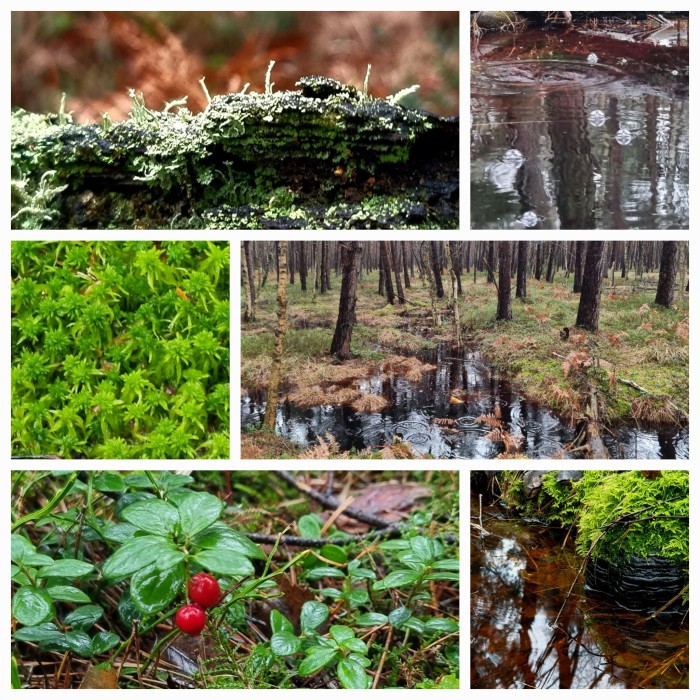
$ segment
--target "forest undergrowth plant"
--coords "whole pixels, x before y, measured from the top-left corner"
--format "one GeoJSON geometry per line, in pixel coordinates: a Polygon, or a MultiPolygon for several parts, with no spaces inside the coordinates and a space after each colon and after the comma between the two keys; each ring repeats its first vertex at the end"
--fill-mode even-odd
{"type": "Polygon", "coordinates": [[[66,458],[143,458],[160,459],[228,457],[229,383],[229,245],[221,242],[115,242],[50,242],[16,241],[12,245],[12,438],[14,455],[55,455],[66,458]]]}

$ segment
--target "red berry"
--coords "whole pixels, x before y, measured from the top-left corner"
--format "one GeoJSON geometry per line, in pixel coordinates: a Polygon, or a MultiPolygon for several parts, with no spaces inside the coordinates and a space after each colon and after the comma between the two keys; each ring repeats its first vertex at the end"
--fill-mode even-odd
{"type": "Polygon", "coordinates": [[[193,636],[199,635],[206,625],[207,614],[201,606],[194,604],[190,604],[180,607],[175,616],[175,622],[179,629],[186,634],[193,636]]]}
{"type": "Polygon", "coordinates": [[[209,608],[215,606],[221,600],[221,589],[216,579],[208,573],[198,573],[190,579],[188,587],[188,592],[190,600],[204,608],[209,608]]]}

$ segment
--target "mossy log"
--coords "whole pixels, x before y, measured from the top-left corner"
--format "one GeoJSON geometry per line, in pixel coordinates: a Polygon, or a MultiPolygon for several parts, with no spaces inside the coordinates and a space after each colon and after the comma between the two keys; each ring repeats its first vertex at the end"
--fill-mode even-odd
{"type": "Polygon", "coordinates": [[[311,77],[298,81],[299,91],[230,94],[214,97],[204,112],[195,115],[185,108],[158,112],[146,108],[141,95],[133,95],[133,109],[126,121],[76,126],[68,115],[38,115],[19,110],[12,114],[12,226],[18,228],[96,229],[119,228],[304,229],[426,228],[457,229],[459,204],[458,119],[438,116],[400,106],[397,100],[371,98],[346,85],[325,78],[311,77]]]}

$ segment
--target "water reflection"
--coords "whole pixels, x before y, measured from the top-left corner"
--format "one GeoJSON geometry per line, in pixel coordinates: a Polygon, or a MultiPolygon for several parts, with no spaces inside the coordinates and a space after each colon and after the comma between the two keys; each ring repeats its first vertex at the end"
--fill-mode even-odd
{"type": "MultiPolygon", "coordinates": [[[[380,371],[362,381],[359,388],[364,392],[382,395],[390,402],[386,410],[369,414],[359,413],[346,406],[329,405],[310,408],[302,408],[281,400],[277,410],[276,432],[303,447],[315,444],[320,436],[332,434],[342,451],[382,447],[396,439],[409,443],[415,452],[441,458],[492,459],[504,451],[504,444],[486,438],[493,426],[479,418],[487,415],[500,422],[509,433],[522,439],[522,453],[534,459],[579,456],[564,452],[564,446],[574,438],[575,432],[571,425],[545,407],[525,399],[513,385],[485,361],[478,352],[469,349],[459,354],[442,341],[435,349],[420,356],[421,361],[436,366],[436,371],[425,374],[420,382],[415,382],[380,371]],[[461,403],[453,403],[455,395],[461,403]]],[[[675,428],[668,433],[626,428],[607,434],[604,439],[614,458],[688,458],[688,431],[675,428]]],[[[264,394],[247,393],[241,405],[243,427],[260,423],[264,412],[264,394]]]]}
{"type": "MultiPolygon", "coordinates": [[[[654,674],[668,657],[687,647],[687,631],[666,628],[585,597],[582,584],[576,577],[582,561],[569,547],[562,547],[563,534],[537,525],[488,518],[496,513],[491,510],[485,523],[488,532],[473,530],[471,541],[471,688],[598,688],[687,687],[687,670],[680,655],[677,665],[662,673],[654,674]]],[[[478,505],[472,500],[472,513],[478,513],[478,505]]]]}
{"type": "MultiPolygon", "coordinates": [[[[472,229],[669,229],[688,228],[689,128],[689,103],[686,94],[668,89],[647,85],[618,72],[605,74],[610,81],[576,79],[537,73],[529,67],[529,82],[521,74],[527,61],[511,67],[523,87],[512,77],[495,84],[487,66],[472,70],[471,130],[472,229]],[[508,157],[514,149],[523,156],[520,162],[508,157]]],[[[558,72],[568,71],[574,62],[562,61],[558,72]]],[[[599,64],[589,68],[596,72],[606,67],[599,64]]]]}

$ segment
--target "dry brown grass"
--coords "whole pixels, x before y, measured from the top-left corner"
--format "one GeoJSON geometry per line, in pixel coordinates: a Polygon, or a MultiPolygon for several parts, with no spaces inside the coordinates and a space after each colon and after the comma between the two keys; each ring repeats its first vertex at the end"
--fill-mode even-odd
{"type": "Polygon", "coordinates": [[[332,403],[329,398],[328,392],[319,386],[314,386],[310,387],[305,387],[297,389],[288,393],[287,398],[290,402],[301,408],[309,408],[332,403]]]}
{"type": "Polygon", "coordinates": [[[363,413],[371,413],[381,411],[391,404],[385,397],[374,394],[362,394],[349,404],[355,411],[363,413]]]}
{"type": "Polygon", "coordinates": [[[326,433],[324,437],[319,437],[319,443],[316,445],[307,449],[300,453],[299,458],[302,459],[328,459],[333,457],[339,453],[340,449],[337,441],[332,434],[326,433]]]}
{"type": "Polygon", "coordinates": [[[632,413],[636,420],[643,424],[657,425],[662,424],[675,424],[678,420],[678,411],[668,397],[660,396],[644,396],[633,399],[632,404],[632,413]]]}
{"type": "Polygon", "coordinates": [[[437,370],[436,366],[422,363],[418,358],[412,357],[390,356],[384,360],[384,370],[388,373],[405,377],[408,381],[420,381],[425,373],[437,370]]]}

